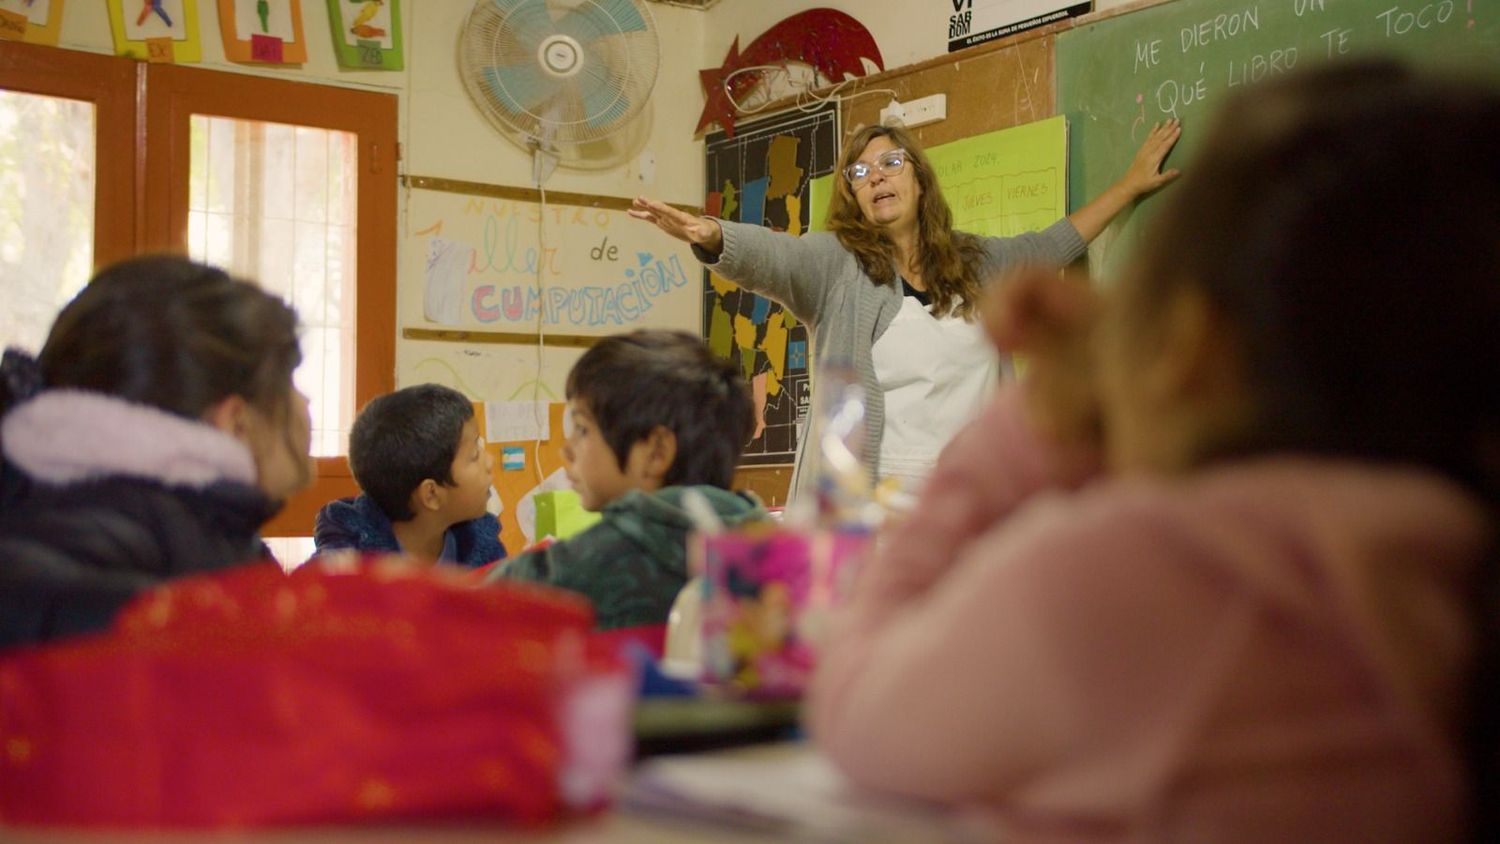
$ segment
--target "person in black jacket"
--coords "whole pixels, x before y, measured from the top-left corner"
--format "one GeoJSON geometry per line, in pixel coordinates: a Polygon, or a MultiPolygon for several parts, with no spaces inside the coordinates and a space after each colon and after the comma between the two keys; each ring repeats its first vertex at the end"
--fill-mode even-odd
{"type": "Polygon", "coordinates": [[[59,314],[38,357],[7,349],[0,368],[0,648],[106,627],[119,607],[137,593],[168,578],[270,557],[257,532],[285,497],[311,481],[308,401],[294,386],[291,374],[301,359],[295,312],[279,298],[225,272],[173,255],[129,259],[102,270],[59,314]]]}

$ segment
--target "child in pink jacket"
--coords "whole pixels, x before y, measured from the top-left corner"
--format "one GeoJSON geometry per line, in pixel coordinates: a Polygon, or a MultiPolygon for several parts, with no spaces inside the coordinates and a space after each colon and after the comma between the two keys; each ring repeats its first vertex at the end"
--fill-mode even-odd
{"type": "Polygon", "coordinates": [[[1008,390],[946,450],[917,510],[866,569],[823,654],[808,706],[816,742],[853,779],[870,787],[973,807],[1015,840],[1260,841],[1443,841],[1465,836],[1474,822],[1465,744],[1471,681],[1481,640],[1473,606],[1494,576],[1500,425],[1500,159],[1480,138],[1500,138],[1500,92],[1414,74],[1391,63],[1357,63],[1290,76],[1230,99],[1181,185],[1172,191],[1129,272],[1101,301],[1086,283],[1042,275],[1013,280],[986,317],[996,341],[1033,361],[1025,388],[1008,390]]]}

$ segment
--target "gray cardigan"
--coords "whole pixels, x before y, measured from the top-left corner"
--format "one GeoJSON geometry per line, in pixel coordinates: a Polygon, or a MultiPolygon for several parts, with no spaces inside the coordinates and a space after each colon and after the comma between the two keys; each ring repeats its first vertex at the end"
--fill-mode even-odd
{"type": "MultiPolygon", "coordinates": [[[[903,296],[900,284],[878,285],[862,269],[857,259],[830,232],[813,232],[798,237],[750,224],[721,221],[723,249],[717,258],[695,244],[693,253],[722,277],[783,304],[795,317],[811,326],[813,332],[812,409],[820,407],[816,371],[827,362],[845,363],[853,368],[865,390],[866,411],[865,463],[873,477],[877,475],[884,421],[884,397],[873,366],[872,349],[900,309],[903,296]]],[[[1009,238],[981,237],[987,256],[978,276],[984,284],[1007,270],[1028,263],[1064,264],[1081,256],[1087,246],[1076,228],[1064,218],[1046,229],[1009,238]]],[[[790,497],[813,489],[815,474],[808,465],[810,436],[806,427],[800,433],[790,497]]]]}

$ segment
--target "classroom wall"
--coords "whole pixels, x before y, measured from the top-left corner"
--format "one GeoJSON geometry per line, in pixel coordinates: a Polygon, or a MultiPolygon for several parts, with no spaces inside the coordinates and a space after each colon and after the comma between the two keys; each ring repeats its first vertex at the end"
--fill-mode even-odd
{"type": "MultiPolygon", "coordinates": [[[[468,197],[404,188],[401,198],[398,328],[436,329],[423,310],[428,250],[433,249],[432,227],[440,221],[488,254],[479,261],[506,268],[471,274],[463,292],[466,302],[460,329],[496,332],[534,332],[533,324],[519,325],[505,319],[484,323],[476,316],[472,297],[482,287],[497,290],[483,302],[500,305],[498,291],[535,284],[534,276],[523,271],[527,249],[552,249],[564,277],[545,278],[546,284],[572,288],[617,286],[626,268],[617,262],[609,279],[586,254],[608,235],[626,257],[650,229],[627,219],[622,212],[576,214],[577,209],[555,202],[544,216],[534,203],[511,199],[485,200],[477,207],[468,197]],[[499,247],[485,248],[480,240],[486,225],[501,238],[499,247]]],[[[526,188],[532,186],[532,157],[489,123],[466,95],[455,59],[459,32],[472,6],[471,2],[424,3],[422,18],[409,25],[404,172],[409,175],[526,188]]],[[[560,166],[544,183],[545,190],[628,198],[643,193],[679,202],[701,203],[702,144],[693,139],[688,103],[699,102],[697,42],[707,21],[702,11],[651,3],[661,47],[658,78],[645,111],[633,123],[632,154],[618,166],[590,171],[560,166]]],[[[582,351],[579,347],[526,344],[460,343],[397,337],[397,385],[437,380],[462,390],[478,401],[561,397],[565,375],[582,351]]],[[[675,298],[638,323],[580,326],[568,320],[546,327],[549,332],[598,334],[613,328],[662,325],[661,314],[671,311],[670,326],[697,331],[699,321],[685,285],[675,289],[675,298]]],[[[691,259],[684,248],[677,260],[691,259]]]]}
{"type": "MultiPolygon", "coordinates": [[[[397,95],[400,101],[401,170],[410,175],[524,187],[531,185],[531,158],[490,125],[467,98],[456,68],[457,33],[473,4],[466,2],[408,2],[403,5],[406,69],[398,72],[347,71],[339,69],[333,57],[327,10],[319,0],[304,0],[303,14],[310,58],[302,66],[280,68],[237,64],[225,60],[219,35],[217,5],[209,0],[198,3],[204,68],[376,90],[397,95]]],[[[549,191],[624,197],[644,193],[687,205],[701,204],[703,147],[692,135],[704,102],[697,71],[721,64],[735,36],[743,47],[775,23],[808,7],[804,0],[724,0],[705,11],[653,3],[650,7],[661,36],[661,68],[629,160],[605,170],[560,169],[545,183],[549,191]]],[[[397,384],[436,379],[467,390],[477,400],[509,399],[531,384],[540,384],[542,395],[560,395],[565,373],[580,352],[577,348],[546,349],[445,343],[397,338],[397,384]]],[[[888,69],[915,63],[947,53],[944,4],[913,4],[904,0],[826,0],[823,5],[855,15],[872,32],[888,69]]],[[[398,194],[398,335],[403,327],[427,325],[422,308],[425,237],[415,233],[432,224],[426,207],[443,201],[405,187],[398,194]],[[412,219],[413,207],[424,219],[412,219]]],[[[60,47],[110,53],[113,42],[101,3],[66,3],[60,47]]],[[[659,325],[662,313],[684,330],[699,330],[696,308],[677,303],[648,322],[659,325]]],[[[589,238],[558,225],[550,235],[576,249],[588,248],[589,238]]],[[[510,203],[529,220],[536,214],[524,203],[510,203]]],[[[1100,0],[1101,9],[1121,4],[1116,0],[1100,0]]]]}
{"type": "MultiPolygon", "coordinates": [[[[881,51],[886,69],[893,69],[947,54],[947,21],[952,5],[942,2],[915,3],[910,0],[823,0],[815,4],[800,0],[723,0],[707,11],[706,16],[711,24],[705,31],[703,67],[717,66],[722,62],[736,36],[740,39],[741,48],[778,21],[812,7],[832,8],[849,14],[859,20],[872,35],[881,51]]],[[[1136,0],[1095,0],[1096,11],[1126,5],[1136,0]]],[[[701,111],[701,95],[697,105],[701,111]]]]}
{"type": "MultiPolygon", "coordinates": [[[[466,2],[422,3],[423,15],[409,26],[409,149],[406,162],[407,172],[489,183],[529,185],[531,181],[531,156],[497,133],[471,103],[461,84],[456,63],[457,35],[473,4],[466,2]]],[[[705,13],[681,7],[649,4],[661,42],[660,71],[646,113],[638,120],[650,128],[640,148],[656,162],[654,167],[638,155],[619,167],[598,171],[560,169],[545,183],[546,189],[629,197],[645,189],[681,202],[697,196],[701,182],[701,147],[691,137],[691,124],[684,129],[688,100],[700,100],[697,78],[698,63],[696,45],[706,23],[705,13]]]]}

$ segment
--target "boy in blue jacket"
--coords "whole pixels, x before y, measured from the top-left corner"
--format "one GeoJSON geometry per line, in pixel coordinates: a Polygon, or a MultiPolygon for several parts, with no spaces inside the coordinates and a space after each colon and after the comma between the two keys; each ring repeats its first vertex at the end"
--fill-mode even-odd
{"type": "Polygon", "coordinates": [[[733,363],[714,357],[700,338],[684,332],[644,330],[605,338],[586,351],[569,374],[566,389],[570,429],[562,451],[567,474],[585,509],[601,512],[601,520],[576,536],[510,558],[485,576],[490,581],[506,577],[544,582],[580,593],[593,602],[599,629],[664,624],[674,599],[687,581],[685,542],[693,523],[683,506],[683,494],[694,489],[704,497],[723,523],[732,526],[768,517],[754,495],[729,491],[734,469],[753,428],[753,406],[747,384],[733,363]]]}
{"type": "Polygon", "coordinates": [[[363,494],[330,502],[317,513],[314,536],[318,554],[338,549],[409,554],[428,560],[478,567],[504,557],[497,518],[486,510],[492,484],[493,461],[478,430],[471,402],[458,391],[434,383],[400,389],[370,401],[356,418],[350,433],[349,462],[363,494]]]}

